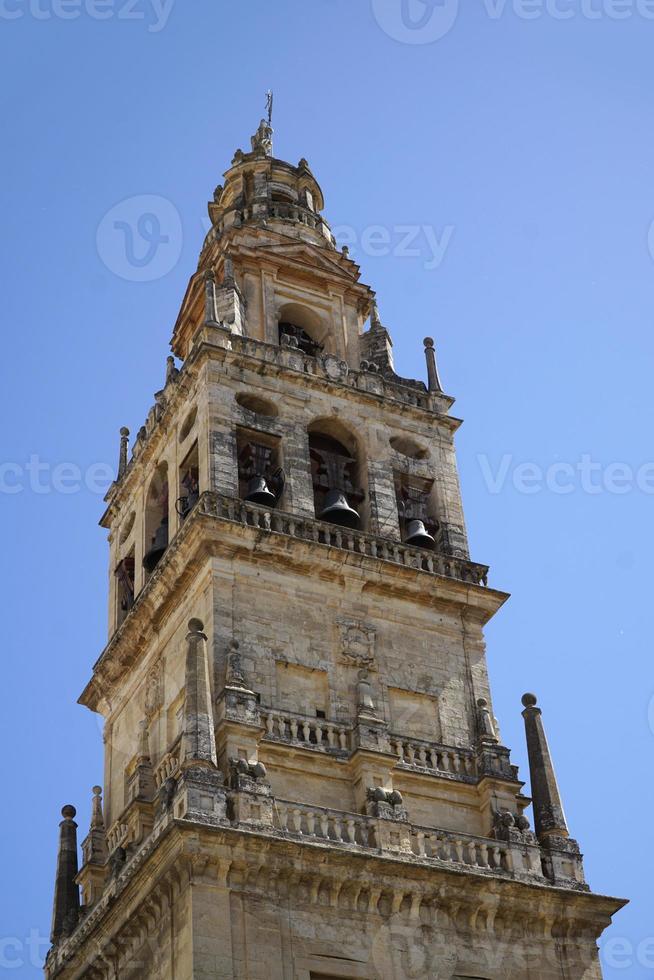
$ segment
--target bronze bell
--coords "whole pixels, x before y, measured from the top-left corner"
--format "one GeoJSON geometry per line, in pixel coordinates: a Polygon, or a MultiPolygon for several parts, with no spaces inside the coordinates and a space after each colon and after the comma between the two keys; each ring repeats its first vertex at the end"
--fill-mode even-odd
{"type": "Polygon", "coordinates": [[[249,480],[246,501],[269,507],[274,507],[277,501],[275,494],[269,489],[266,479],[262,476],[255,476],[249,480]]]}
{"type": "Polygon", "coordinates": [[[333,489],[328,491],[325,500],[325,506],[319,515],[319,519],[328,522],[352,529],[358,528],[360,521],[360,517],[357,511],[350,506],[344,491],[333,489]]]}
{"type": "Polygon", "coordinates": [[[155,568],[165,552],[168,545],[168,524],[167,520],[162,520],[153,537],[151,547],[146,553],[143,559],[143,565],[147,572],[151,573],[155,568]]]}
{"type": "Polygon", "coordinates": [[[424,522],[422,520],[415,519],[408,521],[405,543],[416,547],[427,548],[433,548],[435,545],[435,539],[426,529],[424,522]]]}
{"type": "Polygon", "coordinates": [[[199,498],[199,491],[196,489],[188,491],[188,493],[179,497],[175,504],[176,511],[182,520],[184,520],[195,506],[199,498]]]}

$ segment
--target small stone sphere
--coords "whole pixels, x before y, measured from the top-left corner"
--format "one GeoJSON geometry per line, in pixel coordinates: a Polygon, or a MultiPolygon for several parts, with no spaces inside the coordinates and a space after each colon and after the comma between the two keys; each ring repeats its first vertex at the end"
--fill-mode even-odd
{"type": "Polygon", "coordinates": [[[203,632],[204,626],[201,620],[194,618],[188,622],[188,628],[190,632],[203,632]]]}
{"type": "Polygon", "coordinates": [[[76,808],[71,805],[66,805],[62,807],[61,813],[65,819],[73,819],[76,815],[76,808]]]}
{"type": "Polygon", "coordinates": [[[102,795],[102,787],[98,785],[94,786],[93,785],[92,791],[95,797],[102,795]]]}
{"type": "Polygon", "coordinates": [[[482,697],[478,699],[477,704],[479,708],[485,708],[488,706],[488,702],[486,698],[482,697]]]}
{"type": "Polygon", "coordinates": [[[434,342],[433,338],[429,337],[425,337],[423,342],[425,347],[428,348],[433,348],[434,346],[434,342]]]}
{"type": "Polygon", "coordinates": [[[534,694],[530,693],[525,693],[522,698],[522,703],[525,708],[533,707],[537,705],[537,698],[534,694]]]}

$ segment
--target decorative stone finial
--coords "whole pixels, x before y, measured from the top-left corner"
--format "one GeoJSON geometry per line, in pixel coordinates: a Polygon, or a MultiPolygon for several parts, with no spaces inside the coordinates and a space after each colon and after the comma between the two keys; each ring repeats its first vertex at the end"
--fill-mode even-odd
{"type": "Polygon", "coordinates": [[[80,903],[79,888],[76,882],[78,871],[77,838],[77,825],[74,820],[76,809],[71,805],[66,805],[60,810],[63,818],[60,824],[60,829],[51,935],[51,943],[56,944],[63,938],[71,934],[75,928],[79,919],[80,903]]]}
{"type": "Polygon", "coordinates": [[[179,369],[175,365],[175,360],[174,356],[170,355],[167,357],[166,376],[166,385],[175,380],[179,374],[179,369]]]}
{"type": "Polygon", "coordinates": [[[230,651],[227,658],[226,685],[234,687],[246,688],[246,680],[241,658],[238,641],[232,640],[230,644],[230,651]]]}
{"type": "Polygon", "coordinates": [[[369,680],[369,673],[367,669],[361,669],[358,673],[358,683],[357,687],[358,701],[358,710],[359,714],[377,716],[377,711],[374,699],[372,686],[369,680]]]}
{"type": "Polygon", "coordinates": [[[497,743],[498,741],[494,720],[490,712],[489,705],[486,698],[481,697],[477,701],[477,712],[480,741],[487,743],[497,743]]]}
{"type": "Polygon", "coordinates": [[[526,693],[522,699],[530,772],[531,789],[533,804],[535,832],[541,841],[551,836],[568,838],[569,834],[553,764],[542,720],[542,714],[534,694],[526,693]]]}
{"type": "Polygon", "coordinates": [[[378,304],[376,299],[372,300],[370,315],[371,329],[380,328],[382,325],[379,312],[378,304]]]}
{"type": "Polygon", "coordinates": [[[139,752],[139,756],[141,760],[150,761],[149,728],[147,719],[143,719],[140,723],[139,752]]]}
{"type": "Polygon", "coordinates": [[[217,317],[216,292],[215,272],[211,269],[205,271],[205,323],[210,326],[220,326],[217,317]]]}
{"type": "Polygon", "coordinates": [[[97,785],[92,788],[93,796],[92,801],[91,830],[100,829],[104,829],[104,821],[102,805],[102,787],[97,785]]]}
{"type": "Polygon", "coordinates": [[[424,338],[425,355],[427,364],[428,382],[428,390],[431,392],[442,392],[443,390],[439,375],[436,359],[434,340],[430,337],[424,338]]]}
{"type": "Polygon", "coordinates": [[[230,254],[226,253],[224,257],[223,272],[223,285],[228,286],[233,286],[235,280],[234,277],[234,267],[232,258],[230,254]]]}
{"type": "Polygon", "coordinates": [[[342,248],[342,254],[345,259],[349,258],[350,251],[349,246],[345,245],[342,248]]]}
{"type": "Polygon", "coordinates": [[[207,638],[204,632],[204,625],[200,619],[192,618],[188,624],[186,665],[185,672],[185,692],[183,718],[182,762],[185,767],[203,765],[216,769],[217,761],[208,660],[206,649],[207,638]]]}
{"type": "Polygon", "coordinates": [[[129,429],[126,427],[121,427],[120,432],[120,439],[119,460],[117,478],[119,481],[123,477],[126,471],[127,467],[129,429]]]}

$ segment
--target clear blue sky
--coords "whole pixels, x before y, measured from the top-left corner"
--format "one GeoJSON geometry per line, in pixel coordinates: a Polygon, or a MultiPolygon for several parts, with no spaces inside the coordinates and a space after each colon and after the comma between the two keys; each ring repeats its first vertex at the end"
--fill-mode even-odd
{"type": "MultiPolygon", "coordinates": [[[[633,0],[549,0],[531,20],[516,0],[467,0],[459,11],[452,0],[432,8],[413,0],[403,22],[399,0],[222,0],[127,5],[126,0],[0,0],[4,173],[0,186],[4,318],[2,492],[5,623],[2,726],[4,747],[0,974],[36,978],[28,943],[31,931],[48,934],[59,811],[65,801],[77,804],[81,837],[88,826],[91,786],[102,779],[100,727],[75,701],[106,638],[106,541],[101,529],[102,495],[77,485],[75,466],[86,480],[93,464],[116,464],[119,425],[138,429],[163,379],[169,335],[204,234],[205,204],[238,145],[245,147],[260,118],[266,88],[275,88],[275,155],[295,161],[306,155],[327,196],[326,215],[334,226],[348,225],[365,281],[377,288],[383,319],[393,332],[398,370],[408,376],[423,376],[422,337],[435,336],[443,379],[464,422],[458,450],[473,557],[491,565],[492,584],[514,594],[487,632],[491,677],[503,738],[527,778],[519,696],[532,688],[540,697],[572,831],[585,850],[587,877],[595,890],[633,899],[616,920],[606,977],[654,977],[651,910],[654,725],[651,635],[653,468],[652,403],[654,264],[647,241],[654,214],[653,22],[633,0]],[[133,235],[134,262],[126,262],[107,229],[115,217],[132,224],[140,210],[153,211],[169,239],[148,282],[147,242],[133,235]],[[422,229],[406,254],[404,225],[422,229]]],[[[152,223],[140,227],[146,239],[158,231],[152,223]]]]}

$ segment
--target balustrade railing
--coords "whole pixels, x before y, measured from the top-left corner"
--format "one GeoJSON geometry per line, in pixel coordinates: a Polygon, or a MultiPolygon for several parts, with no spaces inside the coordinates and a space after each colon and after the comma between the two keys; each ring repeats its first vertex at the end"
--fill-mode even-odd
{"type": "Polygon", "coordinates": [[[333,721],[266,709],[262,709],[261,716],[266,728],[265,738],[299,744],[306,747],[326,751],[348,751],[351,747],[351,728],[333,721]]]}
{"type": "MultiPolygon", "coordinates": [[[[378,849],[375,830],[377,821],[373,818],[354,813],[280,800],[276,800],[273,813],[273,825],[277,830],[294,837],[356,846],[372,850],[378,849]]],[[[437,860],[444,863],[500,873],[513,873],[513,864],[510,849],[507,844],[489,839],[407,825],[412,854],[420,858],[437,860]]]]}
{"type": "Polygon", "coordinates": [[[128,833],[128,824],[118,818],[107,831],[107,850],[110,855],[114,852],[117,847],[123,844],[127,837],[128,833]]]}
{"type": "MultiPolygon", "coordinates": [[[[408,382],[404,384],[379,375],[372,376],[364,371],[357,371],[346,368],[338,379],[340,383],[359,390],[370,391],[411,406],[430,411],[440,411],[445,409],[441,396],[433,394],[413,383],[408,382]]],[[[286,348],[244,336],[232,335],[232,347],[246,354],[268,362],[276,363],[306,374],[321,376],[325,373],[319,359],[303,353],[295,348],[286,348]]]]}
{"type": "Polygon", "coordinates": [[[477,770],[473,753],[465,750],[435,744],[421,740],[407,739],[399,736],[389,735],[392,750],[398,755],[401,764],[439,773],[461,776],[474,776],[477,770]]]}
{"type": "Polygon", "coordinates": [[[315,806],[309,806],[282,800],[276,800],[273,812],[273,824],[276,829],[294,836],[371,848],[375,848],[374,826],[371,819],[363,815],[342,811],[337,811],[315,806]]]}
{"type": "Polygon", "coordinates": [[[490,839],[476,838],[466,835],[458,835],[447,832],[412,827],[411,832],[412,849],[415,856],[436,859],[444,862],[495,871],[511,872],[513,868],[510,850],[507,845],[490,839]]]}
{"type": "Polygon", "coordinates": [[[167,779],[176,773],[180,765],[180,757],[181,739],[178,739],[169,751],[165,754],[157,765],[154,770],[154,778],[157,789],[159,789],[167,779]]]}
{"type": "Polygon", "coordinates": [[[246,525],[265,531],[285,534],[299,539],[358,554],[476,585],[487,585],[488,568],[466,560],[443,555],[334,525],[276,510],[270,510],[248,502],[211,491],[206,491],[201,495],[200,508],[204,514],[246,525]]]}

